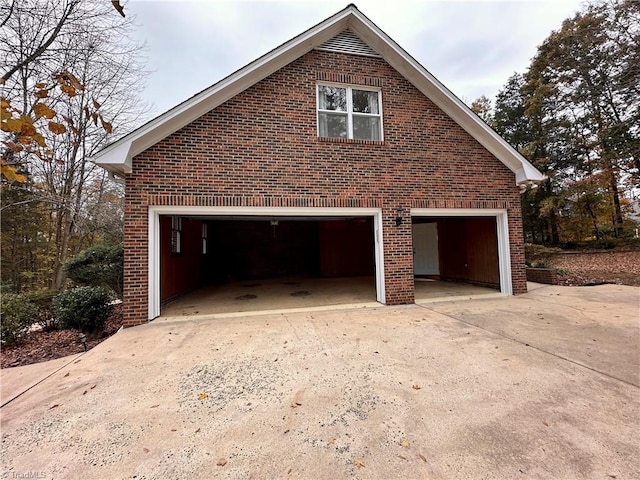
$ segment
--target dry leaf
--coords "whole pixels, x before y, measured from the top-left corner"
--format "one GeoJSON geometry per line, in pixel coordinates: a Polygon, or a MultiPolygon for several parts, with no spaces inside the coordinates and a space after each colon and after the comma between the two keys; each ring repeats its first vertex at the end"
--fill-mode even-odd
{"type": "Polygon", "coordinates": [[[40,99],[48,97],[49,91],[48,89],[44,89],[34,92],[34,95],[35,97],[40,99]]]}
{"type": "Polygon", "coordinates": [[[153,405],[149,408],[155,408],[159,407],[159,404],[154,404],[156,405],[153,405]]]}
{"type": "Polygon", "coordinates": [[[412,389],[417,390],[419,390],[423,387],[418,386],[420,385],[415,384],[413,386],[412,384],[412,389]]]}
{"type": "Polygon", "coordinates": [[[407,459],[406,457],[402,455],[398,455],[398,457],[406,461],[407,459]]]}
{"type": "Polygon", "coordinates": [[[225,458],[221,458],[217,460],[216,465],[221,466],[222,466],[226,465],[227,461],[227,459],[225,458]]]}
{"type": "Polygon", "coordinates": [[[426,463],[427,461],[426,457],[421,454],[418,455],[421,460],[426,463]]]}
{"type": "Polygon", "coordinates": [[[405,448],[408,448],[410,446],[410,442],[406,440],[404,440],[400,442],[400,445],[405,448]]]}
{"type": "Polygon", "coordinates": [[[83,91],[84,87],[74,75],[68,71],[65,71],[61,73],[61,74],[66,82],[74,87],[75,89],[83,91]]]}
{"type": "Polygon", "coordinates": [[[34,105],[33,110],[37,120],[38,118],[44,117],[48,119],[52,119],[55,116],[56,112],[49,107],[43,103],[39,102],[34,105]]]}
{"type": "Polygon", "coordinates": [[[108,134],[112,133],[112,124],[104,120],[102,116],[100,114],[100,120],[102,125],[104,129],[108,134]]]}
{"type": "Polygon", "coordinates": [[[61,405],[57,404],[52,405],[49,409],[53,409],[58,407],[61,405]]]}
{"type": "Polygon", "coordinates": [[[46,83],[42,82],[38,83],[33,86],[38,89],[42,89],[46,87],[46,83]]]}
{"type": "Polygon", "coordinates": [[[48,126],[49,130],[56,134],[62,134],[66,132],[67,131],[66,127],[62,124],[55,122],[51,121],[48,126]]]}
{"type": "Polygon", "coordinates": [[[118,13],[119,13],[124,19],[125,15],[122,5],[121,5],[119,0],[111,0],[112,2],[112,4],[118,13]]]}
{"type": "Polygon", "coordinates": [[[354,465],[359,468],[365,467],[365,464],[363,460],[361,459],[355,459],[354,461],[354,465]]]}
{"type": "Polygon", "coordinates": [[[198,400],[203,400],[209,397],[210,396],[206,393],[200,393],[198,396],[198,400]]]}
{"type": "Polygon", "coordinates": [[[150,450],[149,449],[145,447],[144,449],[143,447],[143,452],[146,453],[148,453],[150,450]]]}
{"type": "Polygon", "coordinates": [[[10,141],[4,141],[6,142],[1,142],[3,143],[13,152],[17,153],[21,152],[24,148],[23,146],[10,141]]]}
{"type": "Polygon", "coordinates": [[[46,146],[46,142],[43,136],[39,133],[35,133],[32,137],[33,141],[37,143],[40,147],[45,148],[46,146]]]}
{"type": "Polygon", "coordinates": [[[64,376],[64,377],[68,377],[70,374],[70,372],[67,372],[64,376]]]}
{"type": "Polygon", "coordinates": [[[63,84],[60,87],[61,90],[70,97],[73,97],[77,95],[76,89],[69,85],[63,84]]]}
{"type": "Polygon", "coordinates": [[[98,110],[101,106],[101,104],[97,102],[94,98],[92,98],[92,102],[95,109],[98,110]]]}
{"type": "Polygon", "coordinates": [[[336,438],[335,437],[331,437],[328,441],[329,444],[335,444],[336,440],[336,438]]]}

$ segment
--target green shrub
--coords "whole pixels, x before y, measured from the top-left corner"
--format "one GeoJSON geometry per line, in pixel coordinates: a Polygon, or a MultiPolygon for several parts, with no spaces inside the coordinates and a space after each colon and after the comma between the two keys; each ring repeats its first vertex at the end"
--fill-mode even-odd
{"type": "Polygon", "coordinates": [[[0,305],[0,333],[2,344],[18,343],[28,331],[30,327],[36,320],[37,310],[36,306],[29,302],[25,295],[6,293],[2,295],[0,305]]]}
{"type": "Polygon", "coordinates": [[[68,328],[76,328],[86,332],[94,332],[104,328],[106,321],[113,309],[111,302],[113,297],[112,292],[104,287],[97,287],[83,286],[64,291],[53,298],[53,309],[56,317],[63,327],[68,328]]]}
{"type": "Polygon", "coordinates": [[[112,290],[121,298],[123,287],[123,266],[124,260],[122,244],[108,246],[104,245],[91,247],[86,249],[70,259],[65,265],[65,273],[75,284],[86,286],[101,286],[106,287],[112,290]]]}
{"type": "Polygon", "coordinates": [[[58,329],[58,322],[53,313],[52,301],[57,292],[47,289],[39,289],[25,293],[26,298],[37,308],[36,320],[45,331],[50,331],[58,329]]]}

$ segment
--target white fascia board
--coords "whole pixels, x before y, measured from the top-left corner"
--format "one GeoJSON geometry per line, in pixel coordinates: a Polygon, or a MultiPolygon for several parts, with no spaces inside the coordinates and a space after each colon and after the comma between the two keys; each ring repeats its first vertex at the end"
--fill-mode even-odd
{"type": "Polygon", "coordinates": [[[348,22],[351,29],[359,35],[393,67],[489,151],[512,171],[516,174],[516,184],[531,181],[540,181],[545,178],[538,170],[476,115],[460,100],[418,62],[402,49],[389,37],[366,17],[356,11],[348,22]]]}
{"type": "Polygon", "coordinates": [[[107,164],[123,172],[130,173],[132,158],[149,148],[168,136],[280,69],[331,38],[346,28],[346,20],[353,11],[353,7],[349,7],[263,56],[200,93],[149,122],[133,132],[103,149],[94,156],[93,161],[99,165],[107,164]]]}

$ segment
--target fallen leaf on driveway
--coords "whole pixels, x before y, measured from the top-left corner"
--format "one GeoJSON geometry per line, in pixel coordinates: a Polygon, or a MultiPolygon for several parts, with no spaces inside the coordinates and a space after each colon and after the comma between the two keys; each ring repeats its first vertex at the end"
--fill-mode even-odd
{"type": "Polygon", "coordinates": [[[365,467],[365,464],[363,460],[361,459],[355,459],[354,461],[354,465],[359,468],[365,467]]]}
{"type": "Polygon", "coordinates": [[[415,384],[411,386],[413,387],[412,388],[415,390],[419,390],[423,387],[418,386],[420,385],[415,384]]]}
{"type": "Polygon", "coordinates": [[[227,461],[227,459],[225,458],[221,458],[217,460],[216,465],[221,466],[222,466],[226,465],[227,461]]]}
{"type": "Polygon", "coordinates": [[[53,409],[58,407],[61,405],[57,404],[52,405],[49,409],[53,409]]]}
{"type": "Polygon", "coordinates": [[[398,455],[398,457],[406,461],[407,459],[406,457],[402,455],[398,455]]]}
{"type": "Polygon", "coordinates": [[[155,408],[159,407],[159,404],[154,404],[156,405],[153,405],[149,408],[155,408]]]}
{"type": "Polygon", "coordinates": [[[427,461],[426,457],[421,454],[418,455],[421,460],[426,463],[427,461]]]}
{"type": "Polygon", "coordinates": [[[200,393],[198,396],[198,400],[203,400],[209,397],[210,396],[206,393],[200,393]]]}
{"type": "Polygon", "coordinates": [[[402,440],[404,441],[400,442],[401,446],[407,448],[409,447],[410,443],[410,442],[406,440],[402,440]]]}

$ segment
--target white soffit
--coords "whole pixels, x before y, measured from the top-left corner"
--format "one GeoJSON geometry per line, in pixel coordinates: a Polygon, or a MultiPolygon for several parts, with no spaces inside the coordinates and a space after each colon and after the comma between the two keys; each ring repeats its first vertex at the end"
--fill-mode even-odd
{"type": "Polygon", "coordinates": [[[111,172],[119,174],[131,173],[132,158],[211,110],[315,48],[335,51],[352,49],[354,54],[380,56],[401,74],[489,151],[515,173],[517,183],[543,180],[544,176],[422,66],[365,16],[353,4],[194,96],[98,152],[93,158],[94,162],[111,172]]]}

